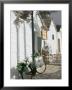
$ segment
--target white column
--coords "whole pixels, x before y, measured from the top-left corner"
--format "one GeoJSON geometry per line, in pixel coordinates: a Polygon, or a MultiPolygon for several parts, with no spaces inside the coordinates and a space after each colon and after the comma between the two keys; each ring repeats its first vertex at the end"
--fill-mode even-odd
{"type": "Polygon", "coordinates": [[[26,38],[26,57],[31,57],[32,55],[32,29],[30,25],[32,24],[30,24],[26,22],[25,21],[25,25],[26,33],[25,31],[26,35],[25,34],[26,38]]]}
{"type": "Polygon", "coordinates": [[[17,44],[17,48],[18,58],[18,62],[22,62],[26,57],[30,58],[32,55],[32,29],[30,25],[30,24],[25,21],[23,23],[19,23],[19,29],[18,27],[17,38],[18,36],[17,41],[18,39],[17,44]]]}
{"type": "Polygon", "coordinates": [[[19,26],[17,33],[17,51],[18,59],[17,57],[18,61],[18,62],[22,62],[24,60],[25,56],[24,49],[25,51],[24,42],[24,23],[21,23],[20,21],[19,26]]]}

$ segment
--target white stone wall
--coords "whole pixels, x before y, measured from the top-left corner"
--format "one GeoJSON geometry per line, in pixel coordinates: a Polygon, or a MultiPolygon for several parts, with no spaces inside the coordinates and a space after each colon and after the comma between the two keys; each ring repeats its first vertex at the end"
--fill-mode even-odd
{"type": "Polygon", "coordinates": [[[57,32],[54,24],[52,20],[51,23],[48,33],[48,38],[47,42],[50,50],[49,50],[51,54],[56,54],[57,52],[58,47],[57,44],[57,32]],[[52,35],[54,35],[54,40],[52,39],[52,35]]]}
{"type": "MultiPolygon", "coordinates": [[[[60,45],[61,47],[61,40],[62,36],[61,38],[61,32],[57,32],[56,27],[53,21],[54,20],[51,20],[51,24],[48,32],[48,39],[46,41],[49,47],[49,53],[52,54],[57,54],[58,52],[58,38],[60,38],[60,45]],[[52,35],[54,35],[54,40],[52,39],[52,35]]],[[[34,13],[35,19],[34,19],[36,23],[37,21],[37,25],[38,24],[40,29],[38,30],[35,29],[36,33],[35,34],[35,39],[36,37],[35,43],[37,43],[37,39],[38,35],[37,32],[40,33],[42,24],[38,15],[36,17],[34,13]]],[[[43,41],[45,40],[42,40],[42,49],[44,45],[43,41]]],[[[35,48],[36,52],[37,50],[37,45],[35,48]]],[[[60,49],[61,49],[62,48],[60,48],[60,49]]]]}
{"type": "MultiPolygon", "coordinates": [[[[30,57],[32,54],[32,35],[31,22],[27,23],[26,20],[24,23],[20,23],[20,26],[17,32],[16,28],[16,24],[15,26],[14,21],[16,18],[13,12],[11,10],[11,68],[14,67],[16,67],[18,61],[22,61],[26,58],[24,57],[30,57]],[[18,35],[18,43],[17,40],[17,33],[18,35]],[[26,56],[25,54],[26,51],[26,56]],[[18,52],[18,57],[17,55],[18,52]],[[18,45],[18,49],[17,47],[18,45]]],[[[56,54],[58,51],[58,40],[56,39],[60,38],[61,41],[61,32],[57,32],[54,24],[52,20],[51,19],[51,24],[48,32],[48,36],[47,43],[49,47],[49,52],[52,54],[56,54]],[[52,38],[52,34],[54,34],[54,41],[52,38]]],[[[39,42],[37,41],[37,37],[40,36],[41,27],[42,25],[40,19],[38,15],[36,16],[35,17],[36,13],[34,13],[34,16],[35,24],[36,22],[38,26],[39,24],[39,28],[36,32],[36,29],[34,29],[36,33],[35,34],[35,39],[36,37],[35,43],[39,42]]],[[[35,49],[37,52],[38,47],[36,45],[35,49]]],[[[43,44],[42,42],[42,46],[43,48],[43,44]]],[[[61,42],[60,43],[61,45],[61,42]]]]}
{"type": "Polygon", "coordinates": [[[61,54],[62,48],[62,36],[61,27],[59,32],[57,32],[57,40],[60,39],[60,53],[59,51],[57,52],[61,54]]]}
{"type": "MultiPolygon", "coordinates": [[[[32,33],[31,22],[28,22],[24,21],[23,23],[19,23],[19,26],[17,30],[15,23],[14,22],[16,18],[16,17],[13,12],[12,10],[11,12],[11,24],[10,37],[11,41],[10,44],[11,52],[10,50],[11,54],[10,60],[11,74],[11,78],[19,78],[19,74],[16,70],[17,62],[23,61],[25,58],[26,57],[31,57],[32,53],[32,33]]],[[[56,39],[60,38],[60,40],[61,40],[62,36],[61,38],[61,32],[57,32],[54,24],[52,20],[51,23],[48,33],[48,36],[47,43],[49,47],[49,53],[52,54],[56,54],[58,51],[58,40],[56,39]],[[54,34],[54,41],[52,38],[52,34],[54,34]]],[[[39,26],[38,29],[34,28],[35,34],[35,39],[36,37],[35,44],[36,44],[35,49],[37,53],[38,48],[37,46],[38,40],[37,42],[37,37],[40,37],[41,35],[40,36],[41,32],[40,34],[42,24],[41,23],[40,19],[38,15],[36,16],[35,17],[36,13],[34,13],[34,17],[35,23],[39,26]]],[[[60,41],[60,44],[62,44],[61,41],[60,41]]],[[[42,46],[43,48],[43,44],[42,42],[42,46]]]]}
{"type": "Polygon", "coordinates": [[[26,58],[24,57],[31,57],[32,53],[32,35],[31,22],[27,23],[26,21],[22,23],[19,23],[19,26],[17,30],[16,27],[16,26],[14,22],[16,18],[16,17],[12,11],[11,12],[11,31],[10,29],[11,37],[11,44],[10,42],[11,46],[11,61],[10,59],[11,63],[11,68],[15,67],[16,69],[17,63],[17,62],[22,61],[26,58]],[[25,54],[26,51],[26,56],[25,54]],[[17,36],[18,34],[18,37],[17,36]],[[18,39],[18,42],[17,40],[18,39]]]}
{"type": "Polygon", "coordinates": [[[16,27],[14,23],[14,21],[16,18],[13,12],[11,10],[11,21],[10,19],[11,23],[10,38],[11,39],[10,46],[10,51],[11,49],[10,53],[11,51],[10,56],[11,54],[10,59],[10,65],[12,69],[13,67],[16,68],[17,62],[17,32],[16,27]]]}

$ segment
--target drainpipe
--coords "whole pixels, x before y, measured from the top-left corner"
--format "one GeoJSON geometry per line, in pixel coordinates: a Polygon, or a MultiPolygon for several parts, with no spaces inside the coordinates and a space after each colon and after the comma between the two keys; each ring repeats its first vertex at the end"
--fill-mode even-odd
{"type": "Polygon", "coordinates": [[[34,33],[34,25],[33,14],[33,10],[31,15],[32,23],[32,54],[33,58],[32,56],[33,61],[33,65],[32,74],[33,77],[36,73],[36,71],[35,60],[34,56],[35,52],[35,45],[34,40],[35,42],[34,38],[35,40],[34,36],[35,38],[34,33]]]}
{"type": "MultiPolygon", "coordinates": [[[[34,27],[33,16],[33,10],[31,15],[32,21],[32,55],[34,55],[35,51],[35,47],[34,38],[35,40],[34,35],[34,27]]],[[[34,56],[33,58],[33,63],[34,61],[34,56]]]]}

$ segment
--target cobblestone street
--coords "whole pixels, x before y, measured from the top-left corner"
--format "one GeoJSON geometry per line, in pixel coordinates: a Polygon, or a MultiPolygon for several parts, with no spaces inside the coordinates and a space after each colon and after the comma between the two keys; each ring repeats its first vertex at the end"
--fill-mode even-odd
{"type": "Polygon", "coordinates": [[[47,65],[47,67],[46,71],[42,74],[38,74],[33,78],[38,79],[61,79],[61,66],[53,65],[47,65]]]}
{"type": "MultiPolygon", "coordinates": [[[[23,79],[57,79],[61,79],[62,75],[61,71],[62,73],[61,65],[61,61],[56,61],[58,62],[54,62],[47,64],[46,65],[46,70],[44,72],[42,71],[44,70],[43,65],[40,69],[38,67],[37,71],[39,69],[39,72],[43,72],[43,73],[40,74],[38,73],[37,72],[35,76],[33,76],[29,74],[23,73],[23,79]],[[33,78],[31,78],[31,77],[32,77],[33,78]]],[[[13,75],[10,77],[15,76],[12,78],[21,79],[22,79],[21,76],[17,70],[13,68],[11,71],[11,75],[13,75]]]]}
{"type": "MultiPolygon", "coordinates": [[[[61,79],[61,66],[59,65],[47,65],[46,71],[44,73],[40,74],[37,73],[32,79],[61,79]]],[[[25,79],[30,79],[30,76],[25,76],[25,79]]]]}

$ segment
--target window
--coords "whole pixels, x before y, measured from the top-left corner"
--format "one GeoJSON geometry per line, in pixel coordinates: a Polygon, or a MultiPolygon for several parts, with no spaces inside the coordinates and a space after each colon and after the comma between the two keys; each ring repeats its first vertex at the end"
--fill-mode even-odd
{"type": "Polygon", "coordinates": [[[54,41],[54,34],[52,34],[52,38],[54,41]]]}

